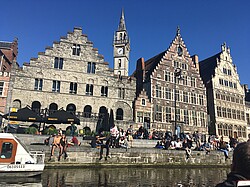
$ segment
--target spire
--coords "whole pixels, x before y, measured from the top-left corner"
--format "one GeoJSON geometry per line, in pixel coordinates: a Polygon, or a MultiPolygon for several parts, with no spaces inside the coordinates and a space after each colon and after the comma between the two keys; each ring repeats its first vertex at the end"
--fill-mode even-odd
{"type": "Polygon", "coordinates": [[[124,11],[122,8],[122,11],[119,25],[118,29],[119,31],[126,30],[125,21],[124,15],[124,11]]]}
{"type": "Polygon", "coordinates": [[[176,36],[180,35],[180,26],[177,26],[176,36]]]}

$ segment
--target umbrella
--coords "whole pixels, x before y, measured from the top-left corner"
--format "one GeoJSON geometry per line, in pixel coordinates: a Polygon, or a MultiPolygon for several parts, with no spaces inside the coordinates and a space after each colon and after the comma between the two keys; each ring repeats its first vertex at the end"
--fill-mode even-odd
{"type": "Polygon", "coordinates": [[[80,120],[73,114],[70,112],[68,112],[62,109],[58,110],[57,110],[49,115],[50,116],[45,117],[45,123],[52,124],[62,124],[60,123],[68,124],[72,123],[80,125],[78,124],[80,124],[80,120]]]}
{"type": "Polygon", "coordinates": [[[4,115],[3,114],[3,118],[10,120],[17,121],[34,122],[41,122],[43,121],[42,117],[37,114],[37,113],[27,106],[25,107],[20,109],[16,112],[11,112],[4,115]]]}
{"type": "Polygon", "coordinates": [[[111,129],[114,125],[114,116],[112,108],[110,111],[109,122],[109,129],[111,129]]]}

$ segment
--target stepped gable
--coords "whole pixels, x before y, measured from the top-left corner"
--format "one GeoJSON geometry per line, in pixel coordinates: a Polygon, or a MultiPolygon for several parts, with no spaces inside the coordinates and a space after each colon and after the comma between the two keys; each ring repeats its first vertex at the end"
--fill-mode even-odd
{"type": "Polygon", "coordinates": [[[180,33],[180,29],[178,26],[177,30],[176,35],[174,39],[171,43],[168,49],[153,57],[146,61],[145,60],[145,64],[146,78],[148,78],[154,70],[163,59],[165,60],[169,60],[171,59],[171,55],[175,56],[173,57],[177,56],[177,46],[181,47],[183,51],[182,52],[184,57],[186,57],[190,58],[189,61],[191,67],[195,67],[195,65],[192,60],[185,44],[180,33]]]}

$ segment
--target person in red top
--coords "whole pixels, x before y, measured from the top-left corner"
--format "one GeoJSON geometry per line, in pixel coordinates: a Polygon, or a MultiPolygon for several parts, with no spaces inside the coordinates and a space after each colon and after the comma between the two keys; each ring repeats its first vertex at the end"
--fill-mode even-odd
{"type": "Polygon", "coordinates": [[[68,142],[69,145],[78,146],[82,145],[81,144],[81,143],[77,138],[76,136],[73,136],[70,142],[68,142]]]}

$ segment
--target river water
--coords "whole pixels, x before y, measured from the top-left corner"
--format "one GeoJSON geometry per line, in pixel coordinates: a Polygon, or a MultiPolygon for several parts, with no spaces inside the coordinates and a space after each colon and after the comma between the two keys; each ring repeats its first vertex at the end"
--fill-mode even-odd
{"type": "Polygon", "coordinates": [[[214,186],[225,179],[229,169],[227,168],[181,168],[135,168],[120,167],[116,168],[105,168],[71,169],[46,169],[42,175],[41,178],[29,179],[13,179],[10,181],[6,180],[4,181],[0,181],[0,186],[13,186],[17,187],[22,186],[32,186],[37,187],[41,186],[48,187],[178,187],[191,187],[214,186]]]}

